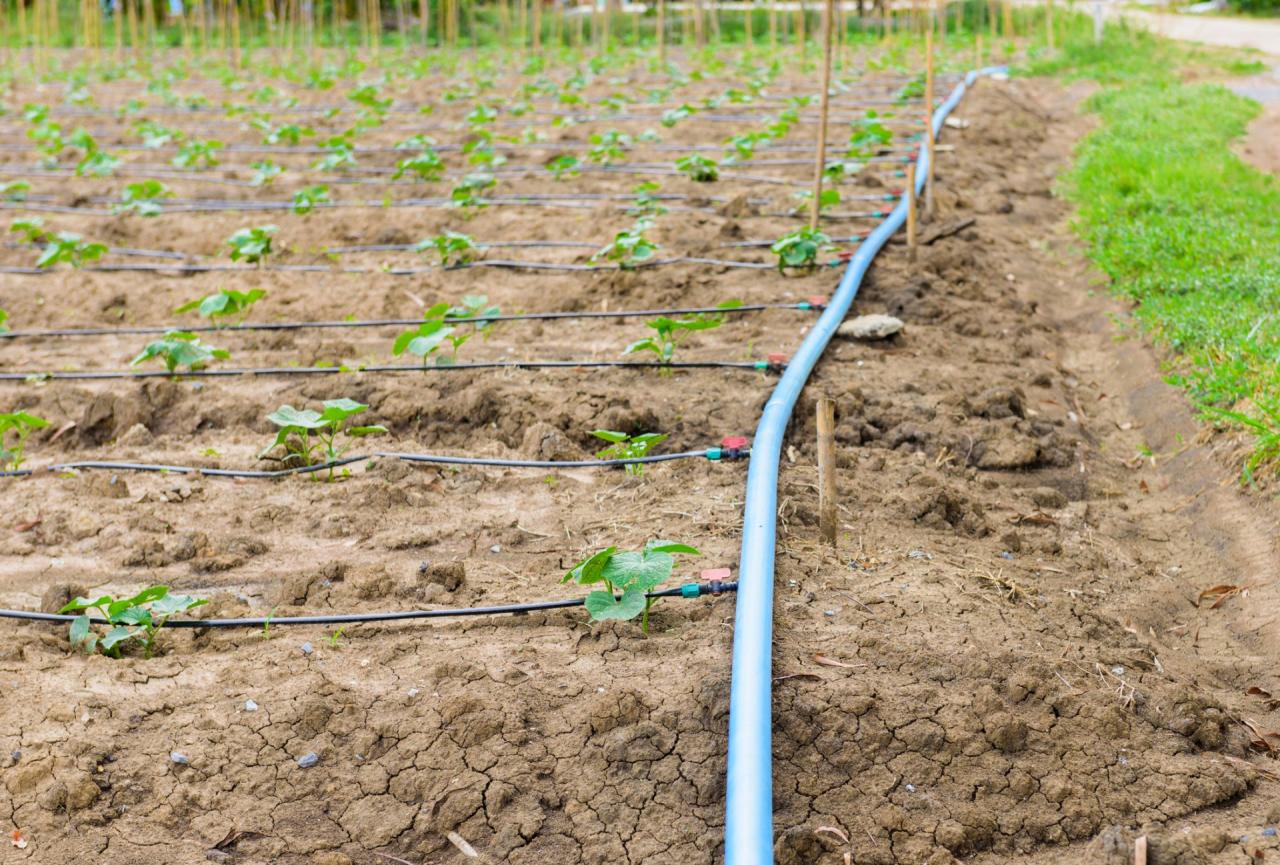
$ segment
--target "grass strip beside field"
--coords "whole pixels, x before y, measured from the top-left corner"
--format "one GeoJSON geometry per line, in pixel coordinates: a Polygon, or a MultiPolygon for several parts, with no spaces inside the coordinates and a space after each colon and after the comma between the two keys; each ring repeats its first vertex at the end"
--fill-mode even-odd
{"type": "Polygon", "coordinates": [[[1072,170],[1064,177],[1063,191],[1078,207],[1077,228],[1089,243],[1091,259],[1110,276],[1115,291],[1135,301],[1134,317],[1155,341],[1173,351],[1166,365],[1169,380],[1183,387],[1208,421],[1243,428],[1253,436],[1252,448],[1242,461],[1245,481],[1272,479],[1280,468],[1280,182],[1239,159],[1230,148],[1259,110],[1257,104],[1217,84],[1187,83],[1174,75],[1203,72],[1207,64],[1234,73],[1251,67],[1247,61],[1112,27],[1101,50],[1081,40],[1038,69],[1118,83],[1095,94],[1085,106],[1100,116],[1101,125],[1080,143],[1072,170]]]}

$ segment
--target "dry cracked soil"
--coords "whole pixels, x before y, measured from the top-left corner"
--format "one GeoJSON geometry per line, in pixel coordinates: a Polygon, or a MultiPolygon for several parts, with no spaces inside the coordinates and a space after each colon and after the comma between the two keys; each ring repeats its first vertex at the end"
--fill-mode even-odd
{"type": "MultiPolygon", "coordinates": [[[[981,82],[961,104],[940,156],[936,214],[924,223],[917,263],[894,241],[874,264],[854,310],[898,315],[906,329],[886,342],[834,341],[805,392],[790,431],[781,475],[774,663],[776,859],[782,865],[1129,863],[1133,839],[1146,834],[1151,865],[1228,865],[1279,856],[1275,749],[1280,746],[1275,509],[1235,489],[1229,437],[1207,437],[1081,253],[1053,184],[1089,121],[1076,110],[1086,90],[1018,79],[981,82]],[[818,542],[813,410],[821,395],[836,400],[841,531],[834,552],[818,542]]],[[[27,842],[0,851],[3,862],[342,865],[391,862],[706,865],[720,860],[733,598],[661,605],[650,637],[625,624],[592,626],[575,610],[438,624],[366,625],[335,636],[320,629],[174,632],[154,660],[77,656],[60,629],[5,623],[0,648],[0,814],[27,842]]],[[[207,616],[479,604],[552,596],[559,571],[602,540],[670,536],[699,545],[704,567],[735,564],[745,466],[689,462],[652,467],[641,480],[589,473],[417,468],[383,460],[338,485],[92,473],[8,481],[0,563],[3,606],[54,609],[79,589],[163,582],[213,598],[207,616]]],[[[354,395],[409,449],[453,449],[559,459],[588,454],[590,427],[670,430],[674,447],[703,447],[723,433],[748,433],[772,383],[766,373],[625,378],[568,371],[456,379],[332,382],[56,384],[22,390],[24,407],[77,427],[49,447],[60,457],[112,453],[178,459],[217,444],[228,464],[245,462],[270,433],[261,415],[278,403],[354,395]]],[[[511,305],[538,307],[797,298],[821,292],[832,274],[788,281],[772,272],[625,274],[534,282],[467,271],[459,278],[511,305]]],[[[194,291],[177,276],[142,289],[126,278],[92,274],[75,285],[87,309],[167,307],[194,291]]],[[[713,331],[690,349],[708,357],[786,350],[797,340],[795,316],[713,331]]],[[[309,362],[361,353],[342,336],[248,336],[242,352],[296,350],[309,362]]],[[[744,205],[684,219],[667,242],[707,243],[743,235],[744,205]]],[[[345,315],[339,291],[317,295],[307,277],[270,284],[297,318],[345,315]]],[[[625,342],[627,328],[595,325],[566,333],[539,326],[520,338],[549,350],[625,342]]],[[[412,311],[402,287],[377,276],[347,290],[377,316],[412,311]]],[[[24,361],[45,369],[67,363],[65,343],[43,342],[24,361]]],[[[57,315],[22,297],[5,305],[31,321],[57,315]]],[[[539,227],[548,238],[589,218],[572,215],[539,227]]],[[[478,217],[490,237],[510,226],[497,211],[478,217]]],[[[103,357],[126,358],[130,345],[110,343],[103,357]]]]}

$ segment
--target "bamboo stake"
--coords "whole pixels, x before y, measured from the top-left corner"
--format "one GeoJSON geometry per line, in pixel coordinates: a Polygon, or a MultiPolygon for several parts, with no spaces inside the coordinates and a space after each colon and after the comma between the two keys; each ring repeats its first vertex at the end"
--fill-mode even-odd
{"type": "Polygon", "coordinates": [[[771,50],[776,50],[777,46],[777,32],[778,28],[777,7],[777,0],[768,0],[769,4],[769,8],[768,12],[769,18],[768,22],[769,26],[769,44],[771,50]]]}
{"type": "Polygon", "coordinates": [[[1050,53],[1054,53],[1055,47],[1054,8],[1053,0],[1046,0],[1046,27],[1047,47],[1050,53]]]}
{"type": "Polygon", "coordinates": [[[817,463],[819,485],[819,516],[820,534],[822,541],[835,548],[837,541],[837,495],[837,472],[835,454],[835,401],[829,398],[819,398],[816,403],[817,463]]]}
{"type": "Polygon", "coordinates": [[[906,174],[906,182],[907,218],[906,222],[907,234],[908,260],[910,264],[915,264],[917,256],[917,230],[916,207],[916,168],[917,162],[908,163],[906,174]]]}
{"type": "Polygon", "coordinates": [[[744,21],[744,40],[745,44],[748,49],[754,47],[754,0],[747,0],[744,21]]]}
{"type": "Polygon", "coordinates": [[[657,0],[657,11],[656,30],[655,34],[657,42],[658,54],[658,62],[660,67],[665,68],[666,62],[666,43],[665,22],[666,4],[665,0],[657,0]]]}
{"type": "Polygon", "coordinates": [[[820,201],[824,176],[831,70],[832,36],[834,13],[834,0],[825,0],[822,22],[823,60],[817,145],[815,153],[815,166],[809,225],[810,230],[817,230],[820,211],[820,201]]]}
{"type": "Polygon", "coordinates": [[[702,0],[694,0],[693,5],[693,12],[694,18],[693,25],[695,40],[695,44],[698,49],[702,49],[705,43],[704,26],[704,9],[702,4],[702,0]]]}
{"type": "Polygon", "coordinates": [[[806,34],[806,11],[805,0],[799,0],[796,12],[795,20],[796,24],[796,45],[800,48],[802,57],[804,53],[806,34]]]}
{"type": "Polygon", "coordinates": [[[1003,14],[1003,29],[1006,40],[1014,38],[1015,34],[1012,3],[1008,0],[1002,0],[1003,14]]]}
{"type": "Polygon", "coordinates": [[[933,35],[933,28],[931,24],[926,31],[926,71],[925,94],[925,140],[928,157],[928,163],[926,171],[925,200],[925,217],[930,220],[934,215],[934,188],[935,140],[932,118],[935,90],[933,35]]]}

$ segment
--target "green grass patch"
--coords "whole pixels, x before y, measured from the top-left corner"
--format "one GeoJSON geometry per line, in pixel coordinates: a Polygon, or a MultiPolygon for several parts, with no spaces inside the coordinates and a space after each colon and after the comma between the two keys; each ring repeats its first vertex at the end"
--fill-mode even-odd
{"type": "Polygon", "coordinates": [[[1086,107],[1100,115],[1102,125],[1082,142],[1062,188],[1078,208],[1078,228],[1089,243],[1091,259],[1111,277],[1115,290],[1137,302],[1134,317],[1155,340],[1173,350],[1168,379],[1183,387],[1211,422],[1239,426],[1254,435],[1254,446],[1243,467],[1245,480],[1275,475],[1280,464],[1280,183],[1241,161],[1230,148],[1259,110],[1257,104],[1216,84],[1186,84],[1176,78],[1197,63],[1229,68],[1240,58],[1191,48],[1119,28],[1109,28],[1102,49],[1070,42],[1060,56],[1037,69],[1116,84],[1093,96],[1086,107]]]}

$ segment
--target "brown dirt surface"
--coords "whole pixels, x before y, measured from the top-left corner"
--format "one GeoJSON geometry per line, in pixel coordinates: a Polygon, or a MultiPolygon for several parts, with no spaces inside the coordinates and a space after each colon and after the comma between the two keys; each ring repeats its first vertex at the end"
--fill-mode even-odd
{"type": "MultiPolygon", "coordinates": [[[[1149,834],[1152,865],[1246,863],[1280,817],[1273,760],[1280,720],[1278,695],[1274,512],[1239,494],[1147,349],[1112,322],[1120,310],[1085,264],[1051,188],[1085,122],[1074,109],[1082,93],[1042,83],[982,81],[956,111],[969,127],[947,130],[938,173],[938,207],[915,267],[897,242],[874,265],[854,312],[890,312],[906,321],[905,332],[883,343],[833,342],[798,408],[782,469],[774,668],[776,857],[781,864],[1130,862],[1133,837],[1149,834]],[[842,527],[837,554],[818,543],[813,399],[837,399],[842,527]],[[1212,586],[1238,587],[1218,605],[1198,598],[1212,586]]],[[[0,812],[29,842],[5,861],[345,865],[400,860],[437,865],[469,861],[448,838],[455,832],[490,863],[711,863],[720,860],[733,599],[663,602],[648,639],[632,624],[589,626],[580,610],[448,623],[351,626],[333,644],[321,628],[166,633],[160,657],[116,660],[72,654],[61,627],[5,624],[0,663],[0,812]]],[[[92,473],[3,481],[7,506],[0,532],[0,604],[53,610],[72,592],[165,583],[213,599],[205,615],[266,615],[484,604],[577,595],[555,579],[587,550],[669,536],[701,547],[695,568],[735,564],[746,466],[692,461],[652,466],[641,480],[608,473],[422,468],[381,461],[336,484],[92,473]]],[[[74,430],[32,437],[32,460],[117,457],[247,466],[272,434],[264,414],[279,405],[350,395],[392,431],[377,448],[571,459],[591,452],[591,428],[670,431],[672,448],[701,447],[752,428],[773,379],[753,370],[655,375],[592,370],[245,380],[6,384],[7,399],[74,430]]],[[[472,269],[405,279],[276,273],[180,277],[85,273],[5,281],[0,303],[24,326],[168,322],[173,306],[223,285],[267,287],[263,314],[286,319],[416,315],[418,299],[482,291],[508,310],[798,299],[829,290],[834,271],[804,279],[683,267],[585,276],[472,269]]],[[[439,210],[379,209],[274,216],[299,259],[323,242],[408,242],[457,223],[439,210]]],[[[471,357],[613,357],[643,326],[625,324],[503,325],[471,357]]],[[[78,216],[48,220],[91,235],[108,226],[114,243],[213,255],[242,216],[172,216],[153,221],[78,216]]],[[[386,358],[386,333],[226,334],[236,365],[293,358],[304,364],[386,358]]],[[[694,336],[687,358],[748,359],[793,349],[808,318],[776,311],[694,336]]],[[[703,255],[722,237],[776,236],[793,222],[732,211],[663,216],[663,246],[703,255]]],[[[607,237],[631,218],[546,211],[530,224],[495,206],[463,228],[477,237],[607,237]]],[[[85,346],[55,340],[2,348],[5,369],[122,368],[141,340],[113,338],[85,346]]],[[[742,180],[702,193],[778,197],[779,189],[742,180]]],[[[638,180],[583,176],[577,191],[626,191],[638,180]]],[[[693,123],[681,133],[714,141],[726,133],[693,123]]],[[[664,191],[702,192],[688,182],[663,177],[664,191]]]]}
{"type": "Polygon", "coordinates": [[[1242,158],[1264,171],[1280,175],[1280,63],[1265,73],[1231,83],[1232,90],[1258,101],[1262,107],[1260,114],[1250,125],[1245,138],[1240,142],[1239,151],[1242,158]]]}

